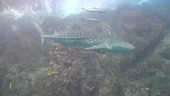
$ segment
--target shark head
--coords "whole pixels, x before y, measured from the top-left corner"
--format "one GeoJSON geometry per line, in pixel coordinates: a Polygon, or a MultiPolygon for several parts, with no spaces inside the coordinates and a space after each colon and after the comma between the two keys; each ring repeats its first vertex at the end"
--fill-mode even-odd
{"type": "Polygon", "coordinates": [[[135,49],[135,47],[131,44],[123,40],[111,41],[113,40],[107,40],[104,45],[106,46],[104,47],[106,52],[112,53],[115,52],[115,53],[118,52],[128,52],[135,49]]]}
{"type": "Polygon", "coordinates": [[[115,40],[117,41],[110,39],[106,39],[105,42],[104,42],[99,45],[86,48],[86,49],[91,50],[95,50],[102,53],[115,53],[128,52],[134,50],[135,48],[133,45],[123,40],[115,40]]]}

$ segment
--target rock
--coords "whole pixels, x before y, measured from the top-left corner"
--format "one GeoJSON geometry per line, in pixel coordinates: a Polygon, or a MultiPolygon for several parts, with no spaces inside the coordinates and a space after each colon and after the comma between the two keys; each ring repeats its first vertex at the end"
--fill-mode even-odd
{"type": "Polygon", "coordinates": [[[161,56],[166,59],[170,60],[170,48],[165,48],[167,49],[162,49],[162,51],[160,53],[161,56]]]}
{"type": "Polygon", "coordinates": [[[69,48],[65,46],[59,45],[57,48],[57,45],[52,45],[49,52],[50,58],[52,63],[54,64],[50,67],[40,70],[34,79],[34,83],[33,83],[36,93],[37,96],[97,96],[98,94],[98,82],[96,79],[96,70],[95,68],[96,64],[92,64],[90,60],[92,60],[88,57],[87,53],[84,52],[79,49],[78,50],[76,49],[69,48]]]}
{"type": "Polygon", "coordinates": [[[135,7],[127,6],[123,6],[122,8],[118,9],[117,10],[118,17],[116,27],[119,33],[118,34],[127,41],[134,45],[136,47],[135,52],[134,52],[128,56],[124,56],[124,58],[121,62],[120,66],[121,70],[125,72],[129,67],[131,67],[136,66],[137,62],[139,62],[143,60],[153,49],[159,42],[163,36],[165,34],[163,33],[165,26],[165,22],[163,21],[155,15],[153,14],[153,10],[151,10],[151,9],[146,12],[144,6],[133,6],[135,7]]]}

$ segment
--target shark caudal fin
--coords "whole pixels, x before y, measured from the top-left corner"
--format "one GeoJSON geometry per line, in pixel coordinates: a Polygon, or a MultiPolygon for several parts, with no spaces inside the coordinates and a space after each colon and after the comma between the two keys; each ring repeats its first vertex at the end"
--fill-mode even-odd
{"type": "Polygon", "coordinates": [[[42,28],[39,26],[41,25],[39,25],[34,21],[33,20],[33,24],[35,28],[39,33],[41,38],[41,43],[42,47],[43,47],[45,43],[45,39],[43,38],[43,34],[44,32],[42,28]]]}

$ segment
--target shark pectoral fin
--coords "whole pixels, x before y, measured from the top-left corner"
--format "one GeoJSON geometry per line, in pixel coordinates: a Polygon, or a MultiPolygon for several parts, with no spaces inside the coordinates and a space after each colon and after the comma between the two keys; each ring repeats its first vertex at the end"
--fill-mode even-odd
{"type": "Polygon", "coordinates": [[[90,50],[97,50],[101,49],[105,47],[104,44],[99,44],[101,45],[98,45],[90,47],[85,48],[85,49],[90,50]]]}

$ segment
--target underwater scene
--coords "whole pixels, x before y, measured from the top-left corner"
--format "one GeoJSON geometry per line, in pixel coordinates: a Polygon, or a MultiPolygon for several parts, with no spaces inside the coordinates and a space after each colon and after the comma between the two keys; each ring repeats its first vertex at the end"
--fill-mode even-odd
{"type": "Polygon", "coordinates": [[[170,0],[0,0],[0,96],[170,96],[170,0]]]}

